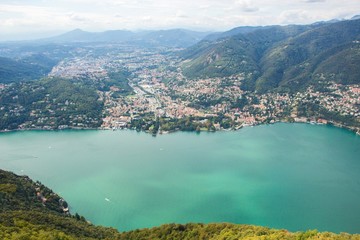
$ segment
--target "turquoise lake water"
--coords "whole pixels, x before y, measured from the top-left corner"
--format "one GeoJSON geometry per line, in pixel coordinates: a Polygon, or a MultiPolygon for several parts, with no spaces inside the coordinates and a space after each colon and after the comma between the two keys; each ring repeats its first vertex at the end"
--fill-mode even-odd
{"type": "Polygon", "coordinates": [[[149,134],[132,131],[64,131],[57,132],[33,131],[4,133],[0,134],[0,168],[29,176],[43,183],[65,198],[71,206],[72,213],[77,212],[95,224],[115,227],[121,231],[154,226],[166,223],[207,222],[226,222],[252,224],[287,229],[293,231],[312,229],[324,231],[360,233],[360,137],[348,131],[332,127],[303,124],[287,124],[283,123],[245,128],[235,132],[201,133],[174,133],[153,137],[149,134]]]}

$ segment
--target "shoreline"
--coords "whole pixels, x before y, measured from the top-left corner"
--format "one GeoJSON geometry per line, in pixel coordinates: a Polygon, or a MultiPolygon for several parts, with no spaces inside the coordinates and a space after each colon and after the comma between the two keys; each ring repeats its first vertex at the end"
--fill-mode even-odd
{"type": "MultiPolygon", "coordinates": [[[[360,137],[360,128],[350,126],[346,126],[340,123],[328,121],[327,123],[321,123],[314,121],[285,121],[283,119],[269,123],[268,123],[242,124],[243,125],[231,127],[233,128],[223,129],[224,128],[208,131],[204,130],[196,131],[189,131],[180,129],[171,131],[163,131],[159,130],[156,134],[149,132],[151,131],[141,130],[137,132],[143,132],[148,134],[152,134],[153,136],[172,133],[181,132],[193,132],[197,133],[206,132],[221,132],[234,131],[238,131],[245,127],[251,127],[265,125],[271,125],[279,123],[297,123],[315,125],[323,125],[332,126],[337,128],[346,130],[351,132],[360,137]]],[[[93,130],[115,131],[122,130],[128,130],[137,131],[136,129],[128,128],[127,127],[121,128],[108,128],[100,127],[96,128],[76,127],[69,127],[61,129],[49,128],[34,128],[14,129],[10,130],[6,129],[4,130],[0,130],[0,133],[8,133],[26,131],[51,131],[58,132],[70,130],[80,131],[93,130]]]]}

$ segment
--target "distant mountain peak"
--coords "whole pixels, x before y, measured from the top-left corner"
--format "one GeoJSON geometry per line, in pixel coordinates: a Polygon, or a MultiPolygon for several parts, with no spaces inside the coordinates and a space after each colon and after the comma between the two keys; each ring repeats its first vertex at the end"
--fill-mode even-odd
{"type": "Polygon", "coordinates": [[[360,14],[354,16],[350,19],[352,20],[356,20],[360,19],[360,14]]]}
{"type": "Polygon", "coordinates": [[[86,32],[82,30],[83,29],[77,28],[73,30],[72,30],[66,33],[71,33],[82,32],[86,32]]]}
{"type": "Polygon", "coordinates": [[[128,30],[110,30],[102,32],[88,32],[78,28],[75,29],[57,36],[50,38],[44,39],[41,41],[54,42],[62,42],[60,43],[69,42],[78,42],[76,43],[85,42],[99,42],[122,43],[129,43],[136,44],[142,46],[157,46],[180,47],[187,47],[192,45],[198,42],[204,38],[209,32],[199,32],[183,29],[175,29],[152,31],[137,32],[133,32],[128,30]]]}

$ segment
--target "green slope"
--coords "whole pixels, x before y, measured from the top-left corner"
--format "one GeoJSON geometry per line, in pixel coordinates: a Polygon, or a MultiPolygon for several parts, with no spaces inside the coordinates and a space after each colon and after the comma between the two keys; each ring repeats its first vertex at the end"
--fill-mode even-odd
{"type": "Polygon", "coordinates": [[[43,77],[47,75],[51,70],[54,65],[58,62],[41,54],[36,54],[24,58],[20,60],[15,60],[8,58],[0,57],[0,83],[7,83],[18,82],[22,81],[35,80],[43,77]]]}
{"type": "Polygon", "coordinates": [[[245,77],[245,82],[244,86],[249,89],[254,89],[256,79],[260,77],[262,73],[259,62],[266,51],[277,43],[283,40],[296,35],[313,28],[312,26],[288,26],[284,27],[274,26],[273,27],[263,28],[253,31],[239,34],[225,39],[221,39],[214,42],[202,42],[186,50],[182,53],[182,57],[186,59],[182,65],[182,69],[185,76],[189,78],[218,77],[224,77],[242,73],[245,77]]]}
{"type": "Polygon", "coordinates": [[[202,42],[184,51],[182,56],[185,60],[182,65],[182,69],[185,76],[191,79],[209,77],[224,77],[234,74],[244,74],[245,78],[243,88],[263,92],[271,90],[299,91],[305,88],[311,83],[316,83],[319,77],[345,84],[352,84],[360,82],[359,78],[360,72],[357,67],[360,63],[359,59],[360,49],[360,19],[329,24],[301,26],[276,26],[236,35],[231,37],[213,42],[202,42]]]}
{"type": "Polygon", "coordinates": [[[186,76],[190,78],[205,77],[217,77],[228,76],[234,74],[238,72],[253,72],[258,70],[253,54],[250,49],[246,47],[247,42],[242,42],[242,44],[237,44],[242,41],[240,39],[230,39],[226,40],[226,44],[220,42],[213,45],[207,46],[209,47],[204,46],[204,50],[202,52],[199,56],[195,56],[191,61],[184,63],[183,68],[183,72],[186,76]]]}
{"type": "Polygon", "coordinates": [[[98,100],[99,98],[94,87],[81,82],[76,82],[66,79],[55,78],[43,79],[37,81],[25,82],[13,84],[0,92],[0,130],[8,129],[9,130],[21,128],[21,124],[25,128],[41,128],[49,125],[52,129],[56,129],[61,126],[78,127],[78,126],[90,128],[95,128],[100,126],[102,122],[101,117],[103,106],[103,102],[98,100]]]}
{"type": "Polygon", "coordinates": [[[316,79],[316,74],[324,74],[328,76],[333,75],[332,80],[345,84],[350,83],[360,83],[360,78],[355,78],[360,75],[359,70],[351,66],[359,63],[359,44],[355,41],[360,39],[360,20],[356,21],[345,21],[323,26],[303,33],[293,38],[288,39],[277,46],[269,50],[263,57],[260,63],[262,74],[260,78],[256,80],[256,84],[257,90],[264,91],[279,87],[295,91],[300,90],[316,79]]]}
{"type": "Polygon", "coordinates": [[[72,216],[64,213],[59,203],[60,197],[50,189],[38,182],[34,182],[26,176],[18,176],[12,173],[0,170],[0,239],[114,239],[119,233],[115,230],[110,228],[96,227],[86,222],[84,218],[78,215],[72,216]],[[39,193],[47,199],[45,203],[36,195],[39,193]]]}

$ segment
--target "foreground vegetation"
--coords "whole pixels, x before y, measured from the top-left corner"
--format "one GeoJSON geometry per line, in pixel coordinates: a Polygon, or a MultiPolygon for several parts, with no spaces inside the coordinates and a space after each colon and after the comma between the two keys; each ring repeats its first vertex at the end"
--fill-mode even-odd
{"type": "Polygon", "coordinates": [[[263,227],[248,225],[239,225],[227,223],[215,223],[213,224],[187,224],[183,225],[179,224],[169,224],[149,229],[137,230],[122,234],[121,236],[125,239],[193,239],[234,239],[300,239],[360,239],[360,235],[352,235],[345,233],[337,234],[326,232],[320,233],[316,230],[312,230],[304,232],[300,232],[292,233],[286,230],[277,230],[263,227]]]}
{"type": "Polygon", "coordinates": [[[148,229],[135,230],[121,233],[114,229],[93,225],[77,214],[71,215],[63,209],[68,204],[50,189],[38,182],[34,182],[26,176],[18,176],[12,173],[0,169],[0,239],[8,240],[13,239],[44,239],[48,240],[57,239],[71,240],[76,239],[181,239],[360,239],[360,234],[353,235],[345,233],[337,234],[326,232],[321,233],[315,230],[293,233],[286,230],[277,230],[264,227],[245,225],[241,225],[226,223],[202,224],[193,223],[185,224],[168,224],[148,229]]]}
{"type": "Polygon", "coordinates": [[[115,239],[120,234],[114,229],[94,226],[86,222],[85,218],[78,215],[79,214],[71,215],[66,211],[67,203],[51,190],[43,185],[39,182],[34,182],[26,176],[18,176],[12,173],[0,170],[0,239],[93,239],[115,239]]]}

